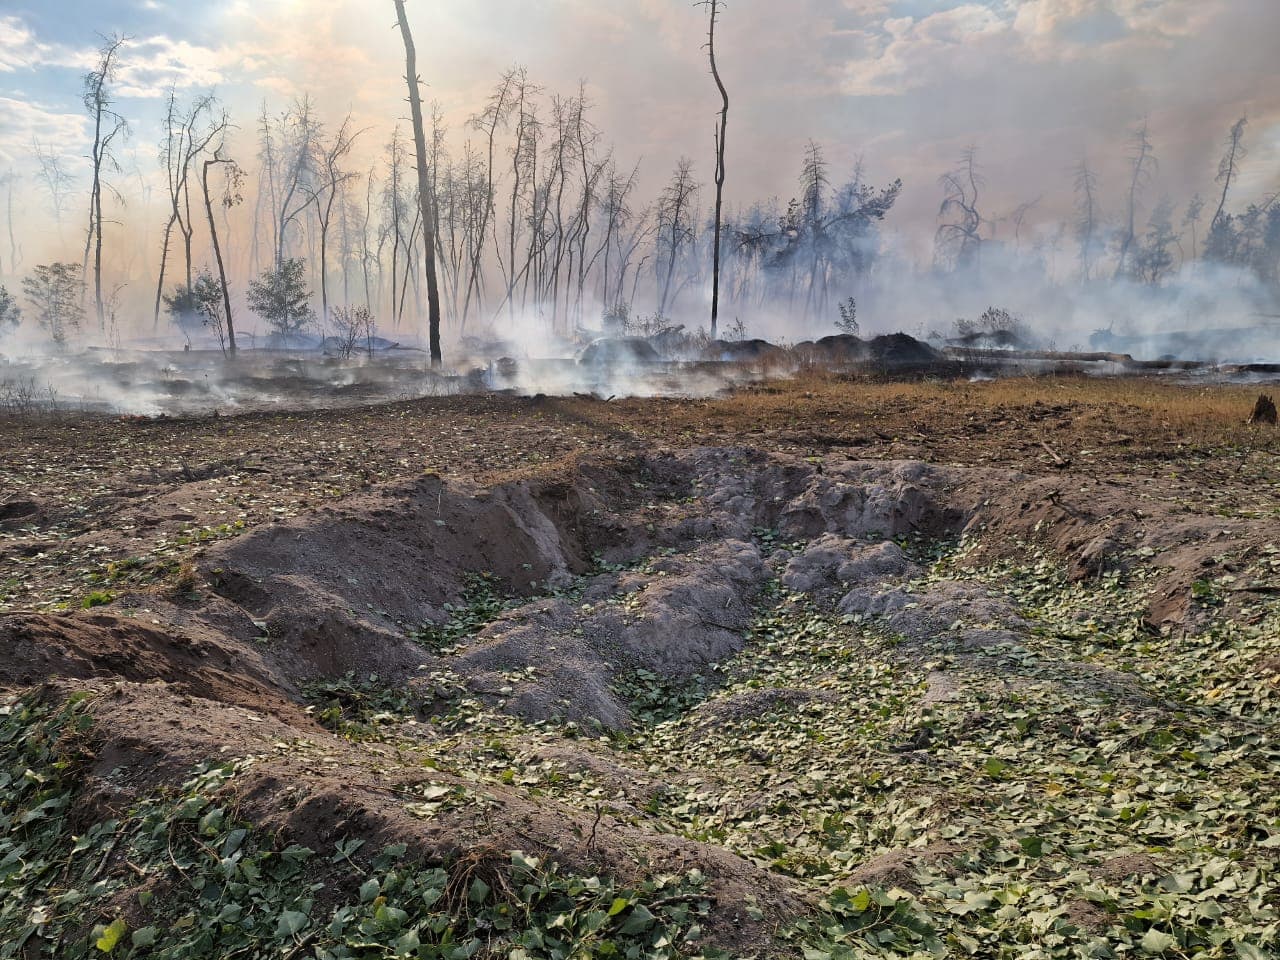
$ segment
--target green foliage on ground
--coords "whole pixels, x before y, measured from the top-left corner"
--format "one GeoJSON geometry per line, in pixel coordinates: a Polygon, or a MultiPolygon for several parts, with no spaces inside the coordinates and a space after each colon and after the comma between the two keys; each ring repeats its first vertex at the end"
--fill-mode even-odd
{"type": "Polygon", "coordinates": [[[367,960],[396,957],[460,960],[476,956],[503,956],[518,960],[554,960],[573,957],[665,958],[722,956],[690,948],[710,907],[701,874],[662,876],[629,890],[601,877],[570,875],[519,852],[466,856],[444,865],[417,861],[402,844],[369,855],[359,837],[345,837],[324,851],[290,844],[241,818],[233,787],[248,765],[238,762],[200,768],[182,787],[143,798],[123,819],[99,822],[77,836],[72,830],[75,783],[92,723],[82,699],[57,708],[30,698],[6,704],[0,717],[0,957],[145,958],[149,960],[203,960],[243,956],[367,960]],[[137,897],[120,896],[129,887],[141,887],[137,897]]]}
{"type": "MultiPolygon", "coordinates": [[[[407,813],[429,821],[461,808],[494,808],[499,790],[576,811],[607,812],[601,831],[623,824],[722,847],[807,893],[811,909],[781,927],[759,955],[845,960],[880,957],[1107,958],[1258,959],[1280,952],[1280,753],[1273,733],[1280,710],[1280,604],[1264,595],[1227,618],[1225,600],[1247,573],[1208,575],[1195,595],[1212,624],[1201,634],[1153,633],[1141,621],[1155,578],[1143,568],[1075,584],[1044,558],[974,567],[954,550],[908,589],[923,598],[939,579],[961,579],[1009,600],[1026,624],[975,646],[971,629],[996,626],[960,619],[924,642],[893,635],[879,622],[838,615],[806,598],[767,590],[743,653],[686,683],[621,667],[613,685],[638,722],[623,736],[556,722],[525,723],[475,699],[447,668],[427,675],[412,696],[372,678],[329,681],[309,689],[320,721],[350,739],[384,741],[419,766],[460,781],[411,785],[398,792],[407,813]]],[[[71,836],[69,812],[81,748],[91,732],[84,703],[55,708],[21,700],[9,706],[0,725],[3,778],[0,782],[0,956],[230,957],[235,956],[369,957],[487,955],[530,958],[715,956],[698,943],[710,902],[699,874],[660,878],[629,892],[605,878],[573,877],[519,854],[447,864],[416,863],[405,850],[363,851],[358,837],[312,852],[260,834],[237,813],[233,790],[246,762],[202,770],[179,790],[142,799],[126,816],[71,836]],[[135,867],[163,894],[137,906],[117,893],[140,884],[135,867]]],[[[441,648],[457,648],[509,603],[491,584],[479,584],[455,609],[441,648]]],[[[507,696],[535,677],[514,669],[503,676],[507,696]]],[[[764,904],[733,905],[755,920],[765,919],[764,904]]]]}

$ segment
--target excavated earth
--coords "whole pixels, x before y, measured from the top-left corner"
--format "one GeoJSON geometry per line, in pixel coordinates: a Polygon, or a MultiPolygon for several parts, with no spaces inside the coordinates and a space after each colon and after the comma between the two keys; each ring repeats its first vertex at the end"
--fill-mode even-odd
{"type": "MultiPolygon", "coordinates": [[[[957,573],[929,576],[936,549],[961,550],[972,568],[1036,558],[1078,583],[1115,575],[1144,579],[1141,626],[1154,636],[1197,635],[1218,621],[1253,617],[1277,585],[1258,565],[1277,542],[1276,486],[1261,492],[1272,512],[1196,512],[1174,497],[1148,497],[1124,474],[1060,463],[1061,441],[1023,459],[906,457],[860,444],[810,445],[640,436],[638,429],[623,445],[602,445],[499,480],[432,471],[358,483],[349,491],[203,542],[150,578],[120,575],[100,599],[63,612],[19,602],[0,617],[0,687],[56,701],[87,690],[93,722],[91,753],[75,790],[78,821],[126,817],[136,798],[185,779],[197,765],[228,758],[254,758],[232,786],[241,815],[265,830],[315,848],[352,833],[377,846],[398,842],[440,863],[479,849],[528,850],[582,872],[605,870],[629,883],[676,868],[701,870],[714,905],[703,936],[736,956],[771,955],[773,933],[811,908],[818,894],[788,873],[714,839],[657,827],[644,813],[677,775],[601,745],[643,732],[653,721],[634,694],[638,676],[665,690],[715,684],[719,667],[750,651],[757,619],[783,596],[896,639],[896,657],[918,685],[921,709],[956,698],[973,679],[963,668],[1028,639],[1037,627],[997,584],[957,573]],[[459,705],[540,732],[537,760],[586,775],[601,786],[597,805],[466,771],[463,756],[482,747],[445,719],[459,705]],[[413,705],[372,740],[353,738],[320,721],[315,689],[372,676],[413,705]],[[506,601],[464,628],[448,632],[479,582],[506,601]],[[484,802],[447,804],[425,817],[409,800],[463,787],[484,802]],[[1231,570],[1246,589],[1224,592],[1212,609],[1200,602],[1205,580],[1231,570]],[[423,766],[447,742],[460,759],[455,767],[423,766]],[[951,667],[934,663],[945,645],[951,667]]],[[[684,708],[703,730],[722,730],[772,712],[824,710],[836,695],[825,689],[769,686],[684,708]]],[[[913,864],[948,860],[962,852],[934,840],[866,851],[850,864],[849,882],[909,885],[913,864]]],[[[8,559],[31,559],[61,505],[30,495],[7,497],[8,559]]],[[[1149,705],[1163,694],[1132,674],[1065,657],[1057,680],[1149,705]]],[[[992,683],[1019,684],[1016,662],[1005,659],[992,683]]],[[[73,535],[111,546],[109,527],[73,535]]],[[[165,517],[192,507],[177,502],[156,508],[165,517]]],[[[1275,475],[1274,443],[1259,454],[1275,475]]]]}

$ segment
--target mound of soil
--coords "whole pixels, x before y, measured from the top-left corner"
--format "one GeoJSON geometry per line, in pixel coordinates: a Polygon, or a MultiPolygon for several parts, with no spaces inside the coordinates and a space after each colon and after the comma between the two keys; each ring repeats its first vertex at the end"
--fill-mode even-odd
{"type": "Polygon", "coordinates": [[[904,333],[894,333],[875,337],[867,344],[870,362],[878,366],[893,369],[916,367],[939,363],[944,359],[940,353],[927,344],[904,333]]]}
{"type": "Polygon", "coordinates": [[[561,600],[547,600],[524,606],[479,634],[455,666],[478,692],[503,688],[503,676],[517,671],[533,677],[519,684],[500,705],[529,719],[540,720],[555,716],[577,721],[594,721],[613,729],[626,728],[632,719],[612,685],[622,671],[640,669],[675,678],[689,678],[739,651],[752,617],[751,602],[763,584],[764,570],[758,549],[749,543],[730,541],[701,547],[686,555],[655,560],[645,571],[598,579],[584,591],[584,597],[600,596],[599,602],[582,604],[561,600]]]}
{"type": "Polygon", "coordinates": [[[765,340],[756,338],[739,340],[713,340],[705,346],[701,354],[701,359],[710,361],[733,362],[778,361],[785,359],[785,352],[779,347],[765,340]]]}
{"type": "Polygon", "coordinates": [[[581,364],[591,366],[621,366],[659,362],[661,358],[653,346],[646,339],[638,337],[624,337],[598,340],[589,345],[578,358],[581,364]]]}
{"type": "Polygon", "coordinates": [[[867,342],[854,335],[846,334],[826,336],[812,343],[808,342],[797,345],[797,350],[802,351],[810,362],[837,364],[852,364],[865,361],[869,356],[869,348],[867,342]]]}
{"type": "Polygon", "coordinates": [[[914,371],[945,363],[945,357],[932,347],[904,333],[876,336],[868,341],[846,334],[828,336],[812,342],[806,341],[797,344],[794,351],[804,362],[821,366],[840,367],[864,365],[877,370],[901,373],[914,371]]]}

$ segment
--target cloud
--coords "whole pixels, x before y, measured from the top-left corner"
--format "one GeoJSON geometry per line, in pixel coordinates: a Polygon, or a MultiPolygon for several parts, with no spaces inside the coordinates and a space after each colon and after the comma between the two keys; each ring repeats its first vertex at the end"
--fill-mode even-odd
{"type": "Polygon", "coordinates": [[[78,65],[75,54],[66,47],[42,42],[25,22],[17,16],[0,16],[0,74],[34,70],[47,66],[78,65]]]}
{"type": "Polygon", "coordinates": [[[63,113],[32,101],[8,96],[0,96],[0,160],[7,166],[19,166],[31,157],[33,141],[39,141],[41,145],[61,155],[78,157],[83,154],[87,140],[87,121],[83,115],[63,113]]]}
{"type": "Polygon", "coordinates": [[[850,60],[845,67],[843,89],[847,95],[868,97],[897,95],[962,75],[970,75],[991,57],[1006,58],[1015,54],[1015,36],[1011,20],[984,4],[966,3],[918,19],[907,17],[885,19],[877,29],[863,30],[859,36],[863,55],[850,60]]]}
{"type": "Polygon", "coordinates": [[[172,85],[180,89],[212,87],[224,82],[228,68],[242,62],[243,54],[232,48],[216,49],[162,36],[154,36],[130,42],[122,53],[117,81],[117,94],[124,97],[153,98],[165,96],[172,85]]]}
{"type": "MultiPolygon", "coordinates": [[[[161,35],[130,39],[120,54],[116,91],[117,96],[145,99],[163,97],[172,84],[178,88],[211,87],[224,81],[228,70],[244,61],[244,53],[231,47],[214,48],[161,35]]],[[[23,20],[15,16],[0,17],[0,73],[37,72],[49,68],[66,68],[84,71],[94,69],[98,60],[98,52],[92,47],[73,47],[42,42],[23,20]]]]}

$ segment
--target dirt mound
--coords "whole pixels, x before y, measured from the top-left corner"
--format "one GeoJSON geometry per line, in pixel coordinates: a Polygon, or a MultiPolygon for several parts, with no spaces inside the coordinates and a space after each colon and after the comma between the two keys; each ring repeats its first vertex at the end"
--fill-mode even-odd
{"type": "Polygon", "coordinates": [[[779,361],[785,360],[785,350],[763,339],[744,339],[742,340],[713,340],[702,350],[701,359],[710,361],[733,362],[779,361]]]}
{"type": "Polygon", "coordinates": [[[870,362],[877,366],[892,369],[916,367],[939,363],[944,359],[941,354],[927,344],[904,333],[895,333],[875,337],[867,343],[870,362]]]}
{"type": "MultiPolygon", "coordinates": [[[[423,769],[315,729],[306,721],[286,723],[250,710],[178,695],[171,689],[151,684],[122,683],[109,690],[91,688],[96,695],[94,755],[83,782],[80,813],[86,819],[126,816],[133,797],[184,776],[192,767],[228,752],[252,758],[219,799],[263,835],[287,838],[290,844],[328,851],[341,838],[359,837],[368,853],[343,861],[367,870],[371,855],[391,844],[405,844],[417,859],[443,864],[482,851],[505,859],[509,850],[526,850],[589,876],[606,867],[619,881],[639,883],[650,874],[653,863],[698,865],[708,879],[708,896],[725,907],[707,920],[727,939],[763,936],[758,927],[737,906],[754,901],[774,912],[794,912],[801,904],[787,882],[719,848],[680,837],[656,835],[621,817],[546,800],[537,801],[499,783],[479,783],[450,771],[423,769]],[[435,796],[434,791],[447,792],[452,799],[437,805],[413,806],[413,797],[435,796]]],[[[355,871],[341,870],[324,896],[338,900],[354,893],[363,878],[355,871]]]]}
{"type": "Polygon", "coordinates": [[[931,641],[946,635],[955,645],[963,647],[982,647],[1010,641],[1029,626],[1010,603],[987,589],[963,583],[942,581],[922,589],[910,587],[893,587],[885,590],[875,586],[854,587],[838,604],[839,611],[848,615],[878,619],[890,632],[918,642],[931,641]]]}
{"type": "Polygon", "coordinates": [[[581,364],[591,366],[622,366],[640,363],[655,363],[661,360],[657,350],[645,339],[638,336],[597,340],[589,345],[578,358],[581,364]]]}
{"type": "Polygon", "coordinates": [[[935,843],[922,847],[900,848],[887,851],[864,863],[852,873],[851,878],[855,884],[877,886],[888,888],[897,887],[913,891],[918,890],[913,878],[920,866],[938,864],[954,858],[963,851],[948,843],[935,843]]]}
{"type": "MultiPolygon", "coordinates": [[[[817,465],[796,458],[766,457],[750,450],[718,448],[692,451],[678,460],[693,472],[708,512],[719,512],[756,528],[776,529],[786,537],[809,539],[828,532],[859,540],[881,540],[907,534],[947,535],[966,521],[968,494],[954,489],[956,473],[917,462],[871,462],[849,461],[817,465]]],[[[983,472],[976,471],[971,478],[980,481],[983,472]]]]}
{"type": "Polygon", "coordinates": [[[631,717],[611,683],[625,671],[641,669],[676,678],[692,676],[739,651],[752,615],[751,602],[764,580],[759,551],[750,544],[732,541],[706,546],[688,554],[654,561],[643,570],[601,579],[589,586],[583,595],[602,599],[582,604],[565,600],[546,600],[522,607],[479,634],[456,666],[477,693],[507,692],[501,704],[530,719],[562,718],[577,721],[595,721],[616,730],[628,726],[631,717]]]}
{"type": "Polygon", "coordinates": [[[919,567],[911,562],[896,543],[890,542],[868,545],[846,537],[824,534],[806,546],[804,551],[790,558],[780,580],[790,590],[801,593],[818,593],[870,582],[909,577],[919,572],[919,567]]]}
{"type": "Polygon", "coordinates": [[[848,334],[841,334],[824,337],[814,342],[805,341],[796,345],[796,353],[811,363],[844,364],[858,363],[867,360],[869,353],[867,342],[856,336],[848,334]]]}
{"type": "Polygon", "coordinates": [[[444,619],[443,605],[460,594],[468,572],[486,572],[515,593],[558,586],[588,569],[592,551],[614,546],[624,528],[609,521],[614,514],[584,474],[577,486],[556,480],[520,482],[491,491],[430,476],[406,485],[394,485],[356,496],[306,517],[274,525],[209,550],[200,568],[218,593],[242,607],[263,623],[274,661],[290,676],[338,675],[351,671],[393,673],[414,669],[428,658],[406,638],[407,632],[444,619]]]}
{"type": "Polygon", "coordinates": [[[945,363],[945,357],[932,347],[904,333],[875,336],[869,340],[846,334],[828,336],[812,342],[805,340],[794,347],[797,356],[809,363],[834,367],[864,365],[873,369],[900,372],[924,368],[945,363]]]}
{"type": "MultiPolygon", "coordinates": [[[[1193,514],[1174,503],[1149,499],[1136,483],[1093,477],[1032,478],[1013,475],[975,508],[964,533],[975,545],[974,561],[1015,554],[1027,544],[1037,544],[1066,561],[1074,577],[1082,580],[1129,569],[1142,559],[1159,571],[1144,619],[1150,630],[1199,631],[1207,621],[1205,605],[1197,602],[1197,594],[1212,579],[1244,570],[1275,541],[1274,526],[1259,518],[1244,516],[1225,518],[1193,514]]],[[[1249,596],[1227,591],[1215,599],[1230,611],[1249,596]]]]}
{"type": "Polygon", "coordinates": [[[189,632],[109,614],[84,613],[53,616],[22,615],[0,618],[0,688],[32,687],[51,679],[73,680],[114,679],[136,682],[157,682],[172,688],[176,693],[297,716],[288,688],[276,680],[258,652],[205,629],[189,632]]]}

